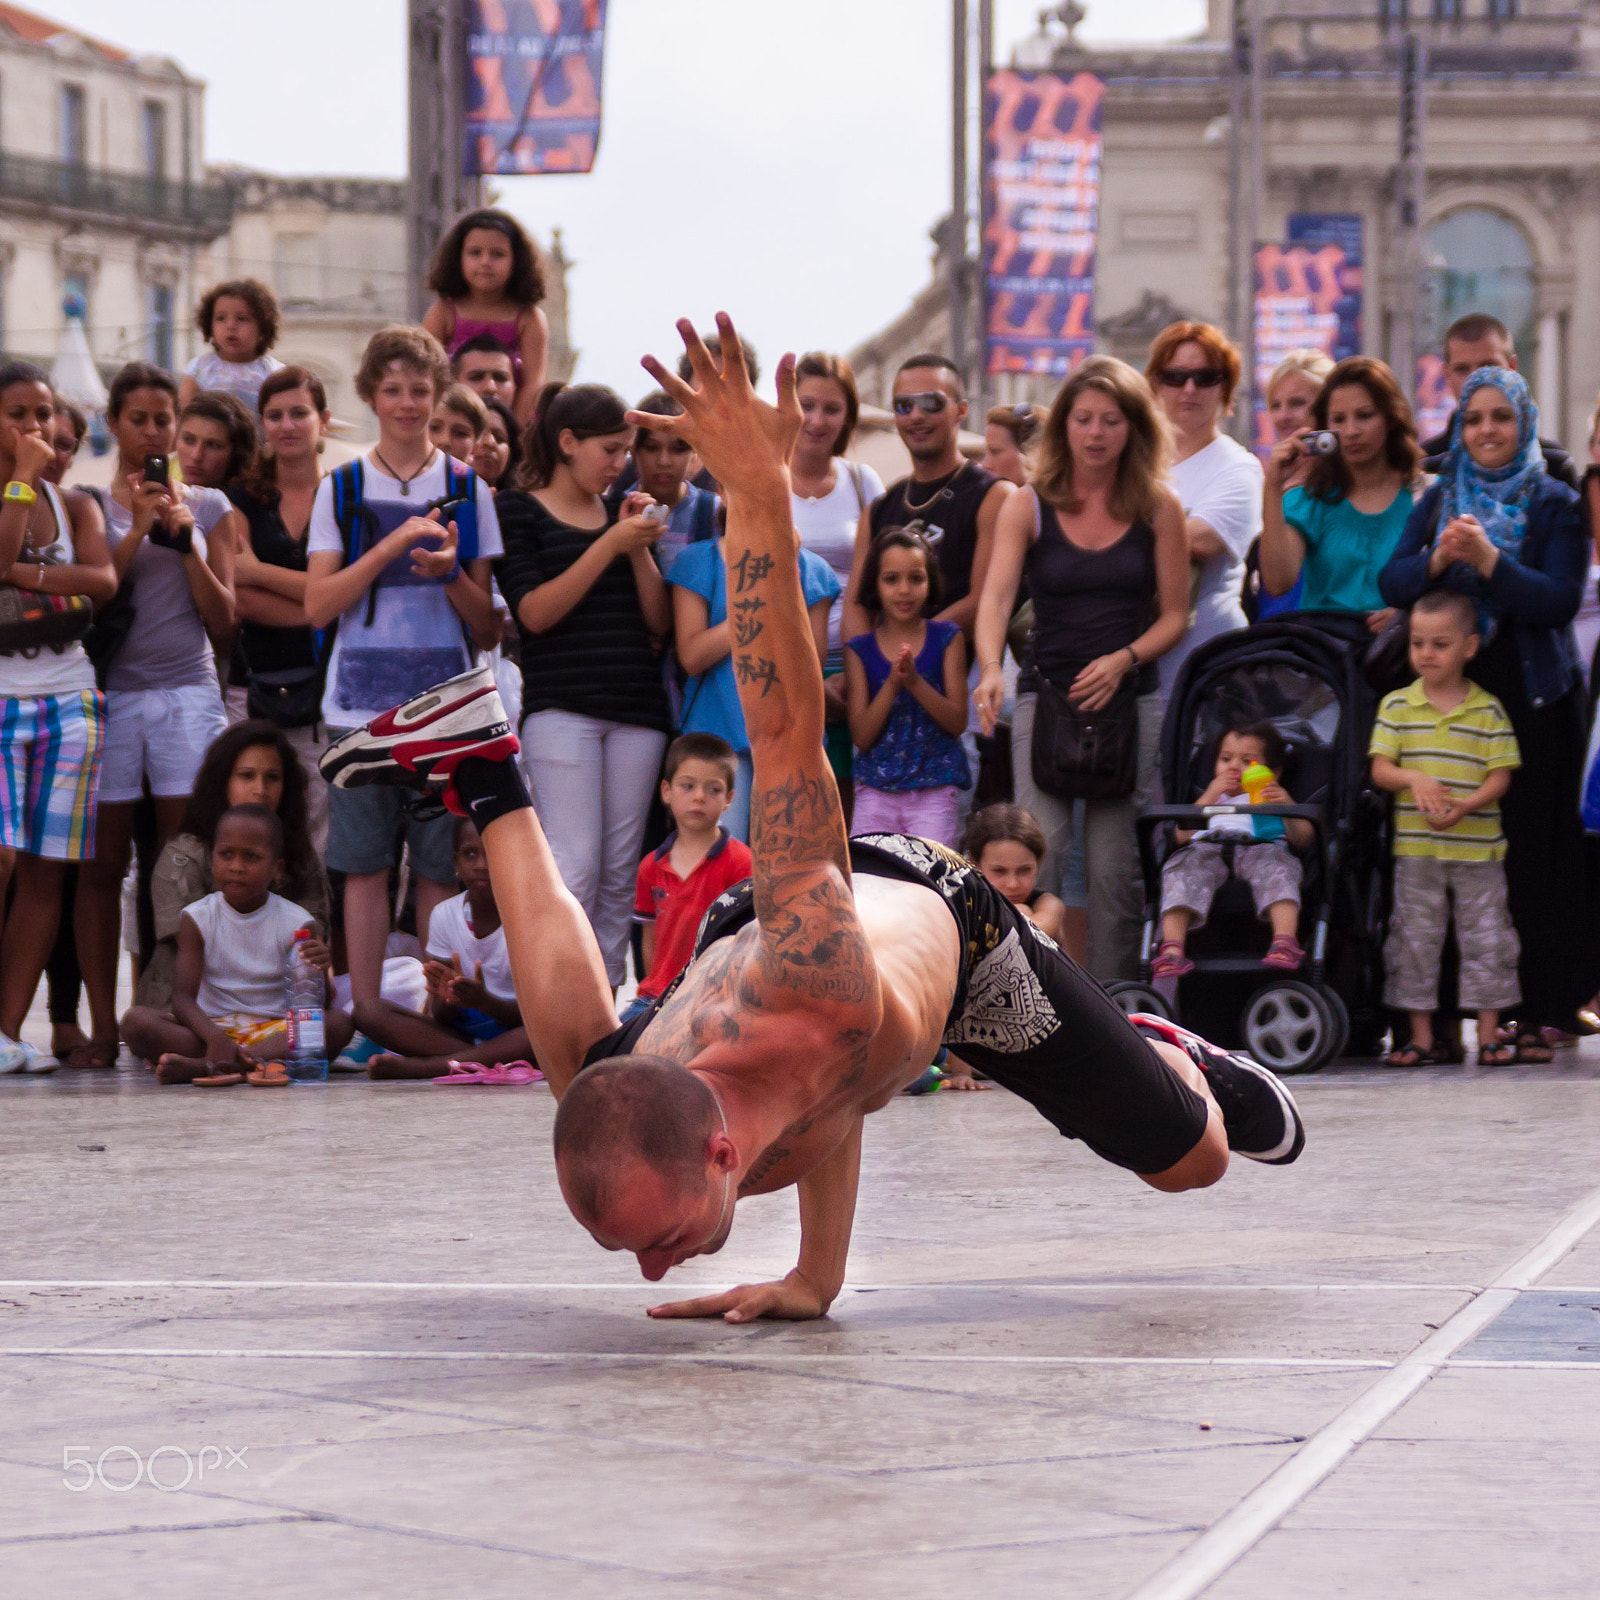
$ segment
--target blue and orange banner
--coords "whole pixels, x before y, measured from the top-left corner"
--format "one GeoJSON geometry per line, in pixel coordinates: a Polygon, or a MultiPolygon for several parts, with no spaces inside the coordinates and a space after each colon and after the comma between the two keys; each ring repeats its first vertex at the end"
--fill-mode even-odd
{"type": "Polygon", "coordinates": [[[607,0],[470,0],[464,163],[465,175],[587,173],[593,168],[601,125],[602,77],[607,0]]]}
{"type": "Polygon", "coordinates": [[[1094,341],[1094,291],[1102,149],[1103,82],[1088,72],[1066,79],[1052,73],[994,72],[986,87],[984,113],[985,224],[983,245],[987,311],[987,372],[1063,377],[1093,350],[1094,341]]]}
{"type": "Polygon", "coordinates": [[[1361,218],[1352,214],[1301,213],[1290,216],[1286,244],[1257,246],[1254,260],[1255,384],[1254,444],[1260,453],[1267,453],[1275,440],[1266,409],[1266,383],[1286,352],[1296,348],[1316,348],[1336,361],[1359,352],[1363,286],[1361,218]]]}

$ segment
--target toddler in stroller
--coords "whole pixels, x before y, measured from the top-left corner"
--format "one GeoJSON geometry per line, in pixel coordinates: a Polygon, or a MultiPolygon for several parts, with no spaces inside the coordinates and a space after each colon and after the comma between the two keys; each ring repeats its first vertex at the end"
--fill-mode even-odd
{"type": "MultiPolygon", "coordinates": [[[[1268,922],[1274,935],[1262,965],[1286,971],[1298,970],[1306,957],[1297,940],[1302,869],[1293,851],[1306,851],[1314,841],[1313,827],[1303,819],[1230,813],[1214,817],[1203,831],[1175,829],[1176,848],[1162,867],[1161,941],[1150,971],[1153,979],[1175,979],[1195,970],[1184,949],[1189,931],[1203,925],[1217,892],[1231,875],[1249,885],[1258,915],[1268,922]]],[[[1219,741],[1213,778],[1193,803],[1197,806],[1237,804],[1246,800],[1244,771],[1253,764],[1269,770],[1273,780],[1259,789],[1260,800],[1271,805],[1295,804],[1277,780],[1286,758],[1283,740],[1271,723],[1249,723],[1227,729],[1219,741]]]]}

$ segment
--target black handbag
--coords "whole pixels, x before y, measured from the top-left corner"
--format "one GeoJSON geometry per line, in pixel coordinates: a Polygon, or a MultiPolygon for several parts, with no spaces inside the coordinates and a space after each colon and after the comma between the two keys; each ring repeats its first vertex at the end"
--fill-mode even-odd
{"type": "Polygon", "coordinates": [[[245,707],[251,719],[267,720],[284,729],[313,726],[320,721],[324,686],[322,669],[319,665],[271,672],[249,672],[245,707]]]}
{"type": "Polygon", "coordinates": [[[133,627],[136,613],[132,598],[132,580],[125,579],[112,599],[96,613],[93,623],[83,638],[84,648],[94,669],[97,685],[104,691],[109,670],[116,655],[125,643],[133,627]]]}
{"type": "Polygon", "coordinates": [[[1062,800],[1125,800],[1137,785],[1139,752],[1138,673],[1125,674],[1108,706],[1092,712],[1072,703],[1066,691],[1044,679],[1039,685],[1031,746],[1031,771],[1036,787],[1062,800]]]}

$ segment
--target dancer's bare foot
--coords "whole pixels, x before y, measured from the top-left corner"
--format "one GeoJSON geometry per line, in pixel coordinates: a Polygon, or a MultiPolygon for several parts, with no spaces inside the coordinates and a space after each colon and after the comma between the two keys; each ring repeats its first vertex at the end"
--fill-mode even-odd
{"type": "Polygon", "coordinates": [[[369,1077],[375,1080],[397,1080],[430,1079],[448,1074],[452,1058],[445,1056],[426,1058],[415,1058],[386,1053],[371,1058],[367,1065],[369,1077]]]}
{"type": "Polygon", "coordinates": [[[209,1075],[214,1069],[204,1058],[191,1058],[168,1052],[161,1057],[156,1067],[157,1083],[164,1085],[190,1084],[195,1077],[209,1075]]]}

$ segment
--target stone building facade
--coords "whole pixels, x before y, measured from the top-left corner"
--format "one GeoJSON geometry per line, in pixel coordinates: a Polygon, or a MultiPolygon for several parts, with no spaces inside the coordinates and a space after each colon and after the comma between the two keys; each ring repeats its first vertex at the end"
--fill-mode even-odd
{"type": "MultiPolygon", "coordinates": [[[[1387,356],[1402,283],[1402,243],[1397,223],[1398,51],[1407,27],[1428,44],[1423,320],[1425,338],[1468,309],[1493,311],[1512,327],[1549,431],[1579,443],[1600,385],[1600,275],[1580,269],[1600,253],[1600,0],[1258,0],[1263,74],[1260,238],[1281,241],[1290,212],[1355,212],[1363,221],[1365,268],[1363,349],[1387,356]]],[[[1103,180],[1097,265],[1096,321],[1099,346],[1141,364],[1151,335],[1178,314],[1225,322],[1229,301],[1229,105],[1232,3],[1211,0],[1207,29],[1198,38],[1152,47],[1090,48],[1058,30],[1026,40],[1014,53],[1017,67],[1095,73],[1105,81],[1103,180]]],[[[940,289],[929,289],[915,302],[927,315],[895,323],[896,348],[937,341],[949,326],[940,289]]],[[[859,351],[873,373],[893,367],[879,335],[859,351]]]]}

